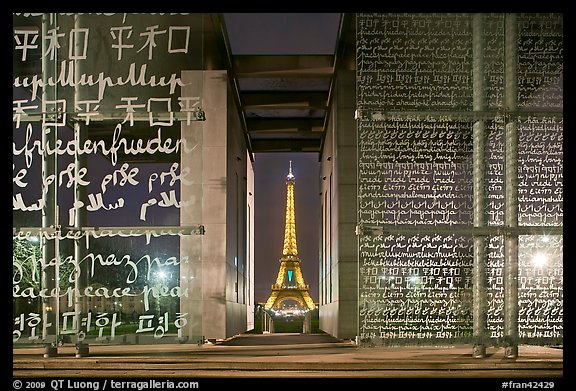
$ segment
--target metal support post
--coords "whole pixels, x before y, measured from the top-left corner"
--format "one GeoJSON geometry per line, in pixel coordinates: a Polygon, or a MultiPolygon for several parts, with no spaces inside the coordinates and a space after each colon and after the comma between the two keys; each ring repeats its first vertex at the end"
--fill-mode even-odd
{"type": "MultiPolygon", "coordinates": [[[[474,236],[473,271],[473,334],[474,340],[473,357],[482,358],[486,356],[485,336],[487,323],[486,264],[486,235],[474,236]]],[[[486,204],[485,184],[486,178],[486,162],[485,155],[486,133],[484,120],[477,120],[473,126],[473,226],[482,228],[486,226],[485,212],[486,204]]],[[[473,110],[482,112],[486,109],[485,98],[485,84],[483,14],[473,14],[472,20],[473,48],[473,110]]]]}
{"type": "MultiPolygon", "coordinates": [[[[48,152],[47,146],[54,148],[57,138],[57,125],[48,125],[58,123],[60,116],[54,106],[47,107],[47,102],[56,100],[56,93],[55,88],[46,85],[42,90],[42,144],[43,148],[42,163],[42,173],[43,183],[50,183],[47,179],[57,174],[57,154],[48,152]]],[[[59,308],[58,294],[52,294],[48,297],[44,298],[42,304],[42,339],[44,343],[44,357],[57,356],[59,308]]],[[[42,287],[47,292],[57,292],[59,275],[58,235],[54,238],[47,238],[41,235],[41,242],[43,263],[50,266],[43,268],[41,281],[42,287]]],[[[52,227],[58,230],[57,181],[53,182],[42,189],[44,200],[42,211],[42,225],[44,229],[52,227]]],[[[56,74],[56,67],[55,61],[50,61],[47,55],[42,55],[42,75],[44,81],[56,74]]],[[[43,14],[42,19],[42,37],[47,36],[49,30],[57,24],[56,14],[43,14]]],[[[42,39],[42,53],[46,53],[47,40],[42,39]]]]}
{"type": "MultiPolygon", "coordinates": [[[[517,120],[518,94],[517,71],[518,54],[517,19],[515,14],[505,14],[505,28],[505,104],[506,118],[504,140],[505,192],[505,223],[508,228],[518,227],[518,127],[517,120]]],[[[518,354],[518,317],[519,313],[518,298],[518,235],[510,233],[504,238],[504,330],[505,356],[509,358],[516,358],[518,354]]]]}
{"type": "MultiPolygon", "coordinates": [[[[78,266],[75,270],[75,300],[74,304],[76,321],[76,334],[77,338],[76,347],[76,357],[84,357],[89,355],[89,345],[84,341],[88,334],[87,323],[89,322],[82,323],[83,319],[87,318],[89,311],[87,298],[80,294],[88,285],[89,264],[86,262],[81,263],[81,261],[86,255],[86,243],[82,236],[74,242],[75,258],[78,266]]],[[[81,201],[87,205],[87,188],[75,182],[75,204],[81,201]]],[[[75,228],[80,229],[86,225],[86,212],[85,208],[79,208],[74,211],[75,215],[75,228]]],[[[78,178],[79,176],[79,171],[87,166],[87,162],[86,155],[77,153],[75,157],[75,170],[78,178]]],[[[85,138],[85,132],[82,132],[77,122],[74,127],[74,135],[78,141],[78,145],[83,145],[85,138]]]]}
{"type": "MultiPolygon", "coordinates": [[[[75,258],[78,267],[75,270],[75,300],[74,305],[76,321],[76,357],[81,357],[88,356],[89,352],[89,345],[84,341],[88,334],[88,322],[82,324],[82,320],[87,318],[89,311],[87,298],[80,294],[89,285],[88,276],[88,262],[80,263],[82,259],[86,256],[86,241],[81,237],[75,240],[74,245],[75,258]]],[[[74,207],[77,205],[88,205],[86,186],[82,185],[75,181],[74,186],[74,207]]],[[[80,230],[87,225],[87,216],[85,208],[74,208],[74,229],[80,230]]],[[[76,151],[75,158],[75,170],[76,178],[80,178],[82,170],[87,170],[87,156],[76,151]]],[[[80,123],[75,121],[74,126],[74,136],[78,145],[84,145],[87,138],[86,135],[87,129],[81,130],[80,123]]],[[[78,107],[78,102],[83,100],[81,86],[75,86],[74,95],[74,108],[78,107]]],[[[82,61],[75,60],[74,65],[75,78],[78,80],[82,73],[82,61]]],[[[83,49],[83,40],[74,40],[75,52],[81,53],[83,49]]],[[[76,15],[75,20],[75,29],[81,29],[82,15],[76,15]]]]}

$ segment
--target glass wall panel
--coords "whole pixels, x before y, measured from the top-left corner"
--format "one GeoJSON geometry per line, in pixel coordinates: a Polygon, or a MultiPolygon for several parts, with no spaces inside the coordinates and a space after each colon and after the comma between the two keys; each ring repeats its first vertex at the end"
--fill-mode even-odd
{"type": "Polygon", "coordinates": [[[451,343],[455,342],[561,344],[563,335],[562,227],[563,223],[563,21],[562,14],[380,14],[356,14],[357,52],[356,114],[358,137],[359,334],[362,345],[451,343]]]}
{"type": "Polygon", "coordinates": [[[15,344],[41,343],[52,346],[68,342],[80,344],[107,343],[202,342],[201,258],[202,212],[202,120],[203,14],[99,14],[28,13],[13,15],[13,338],[15,344]]]}

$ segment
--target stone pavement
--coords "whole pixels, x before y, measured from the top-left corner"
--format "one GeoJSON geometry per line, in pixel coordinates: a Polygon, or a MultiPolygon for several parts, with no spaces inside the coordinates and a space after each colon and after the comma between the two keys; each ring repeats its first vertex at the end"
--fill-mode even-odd
{"type": "MultiPolygon", "coordinates": [[[[223,341],[201,345],[182,344],[134,345],[91,345],[88,357],[75,357],[75,346],[59,346],[57,357],[44,358],[42,347],[13,347],[13,377],[18,378],[110,378],[196,378],[328,378],[449,379],[467,379],[476,382],[481,379],[506,379],[502,381],[518,382],[524,379],[533,382],[553,381],[555,390],[560,389],[564,379],[562,348],[534,346],[520,346],[517,358],[511,359],[504,357],[504,348],[489,347],[485,358],[472,358],[472,346],[464,345],[445,347],[424,346],[414,347],[359,347],[351,341],[342,341],[324,334],[246,334],[223,341]]],[[[552,388],[550,384],[536,384],[534,388],[552,388]]],[[[506,388],[498,380],[497,389],[506,388]]],[[[511,384],[509,388],[520,388],[511,384]]]]}

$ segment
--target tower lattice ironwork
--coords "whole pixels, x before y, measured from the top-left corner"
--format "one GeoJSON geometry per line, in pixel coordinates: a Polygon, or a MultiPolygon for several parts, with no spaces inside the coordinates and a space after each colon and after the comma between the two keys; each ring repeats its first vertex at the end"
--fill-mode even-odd
{"type": "Polygon", "coordinates": [[[315,308],[315,304],[309,293],[309,287],[304,281],[297,249],[294,200],[294,188],[295,178],[292,172],[292,163],[290,160],[290,166],[286,181],[287,190],[286,195],[286,216],[284,242],[282,256],[280,259],[280,267],[275,284],[272,285],[272,291],[264,307],[266,309],[278,309],[284,301],[291,300],[298,302],[300,306],[304,309],[310,310],[315,308]]]}

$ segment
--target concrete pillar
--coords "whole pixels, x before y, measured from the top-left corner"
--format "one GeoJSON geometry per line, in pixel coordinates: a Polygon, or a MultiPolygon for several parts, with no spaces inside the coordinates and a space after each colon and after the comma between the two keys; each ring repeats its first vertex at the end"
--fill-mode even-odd
{"type": "Polygon", "coordinates": [[[305,313],[303,324],[303,332],[304,334],[308,334],[311,333],[311,312],[309,311],[305,313]]]}
{"type": "MultiPolygon", "coordinates": [[[[505,194],[505,226],[512,229],[518,227],[518,134],[517,115],[516,111],[518,107],[517,96],[518,92],[517,77],[517,64],[518,58],[517,39],[517,19],[515,14],[505,14],[505,31],[504,35],[505,43],[505,108],[506,118],[504,140],[505,194]]],[[[507,232],[504,242],[504,328],[505,356],[509,358],[515,358],[518,354],[518,316],[519,312],[518,301],[518,234],[507,232]]]]}
{"type": "MultiPolygon", "coordinates": [[[[180,258],[188,261],[180,263],[180,288],[188,293],[180,299],[180,313],[187,313],[186,324],[181,327],[179,337],[182,342],[200,343],[204,341],[203,325],[204,302],[203,236],[193,234],[180,236],[180,258]]],[[[181,200],[186,206],[180,208],[180,226],[192,226],[204,223],[203,214],[203,162],[202,153],[204,142],[204,128],[205,122],[192,120],[189,122],[184,119],[181,123],[181,138],[185,143],[187,147],[181,149],[180,163],[182,172],[188,171],[187,181],[181,181],[181,200]],[[193,148],[191,152],[186,151],[193,148]]],[[[183,71],[181,77],[186,85],[182,87],[181,93],[183,98],[203,97],[203,75],[202,71],[183,71]]]]}
{"type": "MultiPolygon", "coordinates": [[[[485,337],[487,322],[486,268],[486,236],[474,236],[473,279],[473,334],[474,340],[473,357],[478,358],[485,357],[486,353],[485,337]]],[[[474,121],[473,130],[473,221],[474,227],[486,227],[485,214],[486,203],[485,184],[486,168],[485,149],[486,139],[485,122],[482,118],[474,121]]],[[[472,16],[473,64],[473,111],[482,113],[486,108],[485,72],[484,59],[483,14],[475,14],[472,16]]]]}
{"type": "Polygon", "coordinates": [[[273,333],[274,331],[273,318],[267,311],[263,310],[262,311],[262,329],[263,333],[273,333]]]}

